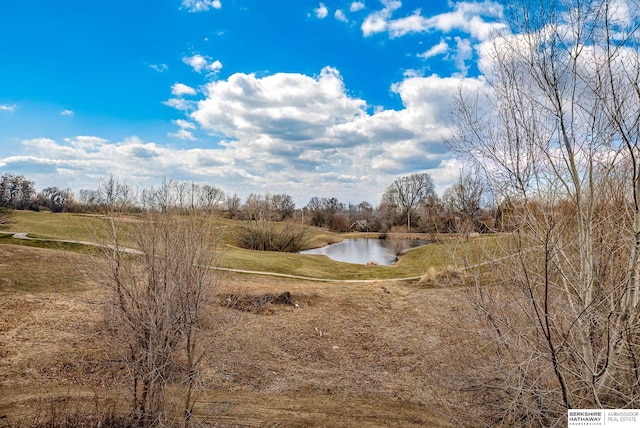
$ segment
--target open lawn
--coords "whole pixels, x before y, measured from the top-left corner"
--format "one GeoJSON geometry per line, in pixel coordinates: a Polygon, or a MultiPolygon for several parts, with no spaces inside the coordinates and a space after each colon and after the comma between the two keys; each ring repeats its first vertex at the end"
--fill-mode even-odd
{"type": "MultiPolygon", "coordinates": [[[[298,307],[268,304],[253,310],[219,307],[222,330],[211,331],[217,345],[202,370],[208,386],[202,391],[197,407],[198,418],[211,426],[230,427],[341,427],[472,426],[474,422],[471,398],[461,391],[466,384],[466,374],[481,362],[480,342],[469,319],[465,293],[442,268],[452,263],[453,243],[429,245],[407,253],[396,267],[360,266],[337,263],[323,257],[253,252],[229,247],[224,253],[224,264],[238,268],[334,279],[379,278],[379,282],[322,282],[249,274],[223,273],[219,296],[233,296],[241,301],[254,301],[262,295],[289,292],[298,307]],[[383,278],[412,276],[426,274],[422,280],[397,282],[383,278]]],[[[30,426],[55,410],[84,411],[128,410],[128,385],[123,374],[112,365],[109,345],[99,339],[102,313],[97,303],[101,294],[86,274],[91,265],[86,252],[18,245],[13,238],[0,238],[0,426],[30,426]]],[[[13,229],[48,237],[69,238],[69,234],[56,231],[55,218],[40,224],[34,219],[47,214],[37,212],[34,217],[22,216],[13,229]]],[[[70,229],[80,230],[84,226],[72,225],[70,229]]]]}
{"type": "MultiPolygon", "coordinates": [[[[1,231],[10,232],[27,232],[34,237],[49,239],[71,239],[81,241],[91,241],[102,236],[100,232],[104,230],[103,226],[105,215],[93,214],[56,213],[46,211],[37,212],[29,211],[13,211],[15,215],[15,222],[1,231]]],[[[226,244],[236,244],[235,240],[244,224],[240,221],[227,219],[212,215],[208,218],[215,226],[219,228],[226,244]]],[[[337,242],[340,238],[336,238],[334,233],[322,229],[310,227],[310,233],[309,246],[321,246],[331,242],[337,242]]],[[[118,217],[122,223],[136,222],[139,218],[135,215],[118,217]]]]}
{"type": "MultiPolygon", "coordinates": [[[[219,265],[224,268],[260,272],[268,272],[312,278],[339,280],[365,280],[415,278],[426,274],[434,269],[438,270],[461,264],[461,245],[457,239],[450,238],[411,250],[400,256],[399,262],[392,266],[359,265],[337,262],[325,256],[256,251],[246,250],[238,247],[235,237],[243,226],[243,222],[213,217],[211,221],[220,228],[223,239],[219,248],[220,254],[219,265]]],[[[104,220],[100,216],[59,213],[16,211],[16,223],[4,230],[8,232],[27,232],[30,237],[57,240],[88,241],[92,242],[102,240],[101,224],[104,220]]],[[[366,236],[370,238],[372,234],[337,234],[321,229],[309,228],[309,245],[318,246],[333,242],[337,242],[344,237],[366,236]]],[[[7,243],[43,247],[81,250],[81,246],[68,243],[17,240],[5,235],[0,234],[0,243],[7,243]]],[[[497,254],[486,254],[478,251],[468,263],[477,264],[493,258],[497,254]]],[[[471,247],[479,240],[485,241],[483,247],[486,252],[486,241],[500,238],[491,237],[487,238],[476,238],[471,241],[471,247]]],[[[135,217],[124,217],[123,222],[137,221],[135,217]]],[[[414,233],[413,238],[421,237],[414,233]]]]}

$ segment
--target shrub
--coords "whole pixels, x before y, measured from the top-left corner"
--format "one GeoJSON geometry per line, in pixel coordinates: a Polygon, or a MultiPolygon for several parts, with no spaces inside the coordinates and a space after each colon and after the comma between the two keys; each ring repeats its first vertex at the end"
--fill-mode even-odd
{"type": "Polygon", "coordinates": [[[305,228],[288,223],[278,223],[270,221],[260,220],[249,220],[243,230],[243,234],[239,239],[240,246],[247,249],[264,251],[297,252],[302,250],[308,238],[305,228]]]}

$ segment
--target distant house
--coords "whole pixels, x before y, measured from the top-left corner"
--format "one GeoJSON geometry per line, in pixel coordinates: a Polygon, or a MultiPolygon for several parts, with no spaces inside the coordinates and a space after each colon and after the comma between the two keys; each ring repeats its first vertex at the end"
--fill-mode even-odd
{"type": "Polygon", "coordinates": [[[355,220],[350,226],[350,230],[352,231],[365,232],[369,232],[370,228],[367,220],[355,220]]]}

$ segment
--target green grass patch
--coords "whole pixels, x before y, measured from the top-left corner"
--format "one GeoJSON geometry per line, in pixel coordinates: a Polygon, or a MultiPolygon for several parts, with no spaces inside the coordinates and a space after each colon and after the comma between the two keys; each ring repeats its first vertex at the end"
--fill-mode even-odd
{"type": "Polygon", "coordinates": [[[53,213],[46,211],[39,212],[25,211],[15,211],[15,223],[6,228],[5,231],[20,232],[26,232],[33,236],[50,239],[87,240],[91,240],[101,228],[101,224],[104,220],[102,217],[94,215],[63,213],[53,213]]]}
{"type": "MultiPolygon", "coordinates": [[[[361,265],[338,262],[325,256],[245,250],[237,247],[237,239],[245,226],[245,222],[211,216],[209,221],[213,222],[215,227],[219,227],[223,236],[220,263],[221,267],[235,269],[293,275],[305,277],[341,280],[364,280],[417,277],[431,271],[453,266],[479,264],[507,254],[509,250],[508,240],[502,235],[478,236],[466,241],[452,238],[413,249],[400,256],[399,260],[394,266],[361,265]]],[[[0,234],[0,244],[7,244],[87,253],[96,248],[87,245],[51,241],[56,239],[96,241],[104,234],[104,216],[60,213],[16,211],[16,222],[7,230],[26,233],[41,240],[23,240],[0,234]]],[[[307,248],[318,247],[339,241],[346,236],[356,237],[352,234],[340,235],[323,229],[308,227],[307,248]]],[[[133,216],[121,218],[121,222],[136,222],[138,218],[133,216]]]]}
{"type": "Polygon", "coordinates": [[[82,244],[70,242],[60,242],[60,241],[42,238],[29,234],[29,236],[36,239],[17,239],[8,234],[0,234],[0,245],[13,245],[37,248],[51,249],[84,253],[88,253],[94,247],[82,244]]]}
{"type": "Polygon", "coordinates": [[[343,280],[360,280],[402,278],[419,276],[434,268],[439,269],[453,264],[454,260],[451,253],[452,247],[450,242],[429,244],[414,249],[402,255],[397,263],[393,266],[361,265],[335,261],[324,255],[307,255],[271,252],[254,251],[235,248],[227,248],[222,251],[221,267],[258,271],[262,271],[316,278],[343,280]]]}
{"type": "MultiPolygon", "coordinates": [[[[105,217],[101,215],[89,214],[53,213],[46,211],[37,212],[27,211],[15,211],[15,222],[2,230],[8,232],[28,232],[29,236],[45,239],[61,239],[83,241],[94,241],[105,237],[105,217]]],[[[246,222],[239,220],[232,220],[211,215],[208,221],[212,222],[214,227],[219,228],[223,237],[223,242],[230,245],[237,245],[239,236],[243,233],[246,222]]],[[[331,243],[339,241],[338,235],[323,229],[308,227],[307,232],[309,236],[306,247],[310,248],[319,247],[331,243]]],[[[123,217],[120,221],[125,222],[133,222],[138,221],[139,217],[132,215],[123,217]]]]}

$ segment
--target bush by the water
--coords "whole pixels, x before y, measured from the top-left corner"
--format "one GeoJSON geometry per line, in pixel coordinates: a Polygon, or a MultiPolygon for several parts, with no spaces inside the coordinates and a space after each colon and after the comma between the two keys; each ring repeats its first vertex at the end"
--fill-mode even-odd
{"type": "Polygon", "coordinates": [[[239,238],[239,243],[241,247],[252,250],[288,252],[297,252],[303,249],[308,237],[305,228],[288,223],[280,223],[269,221],[254,221],[247,222],[242,234],[239,238]]]}

